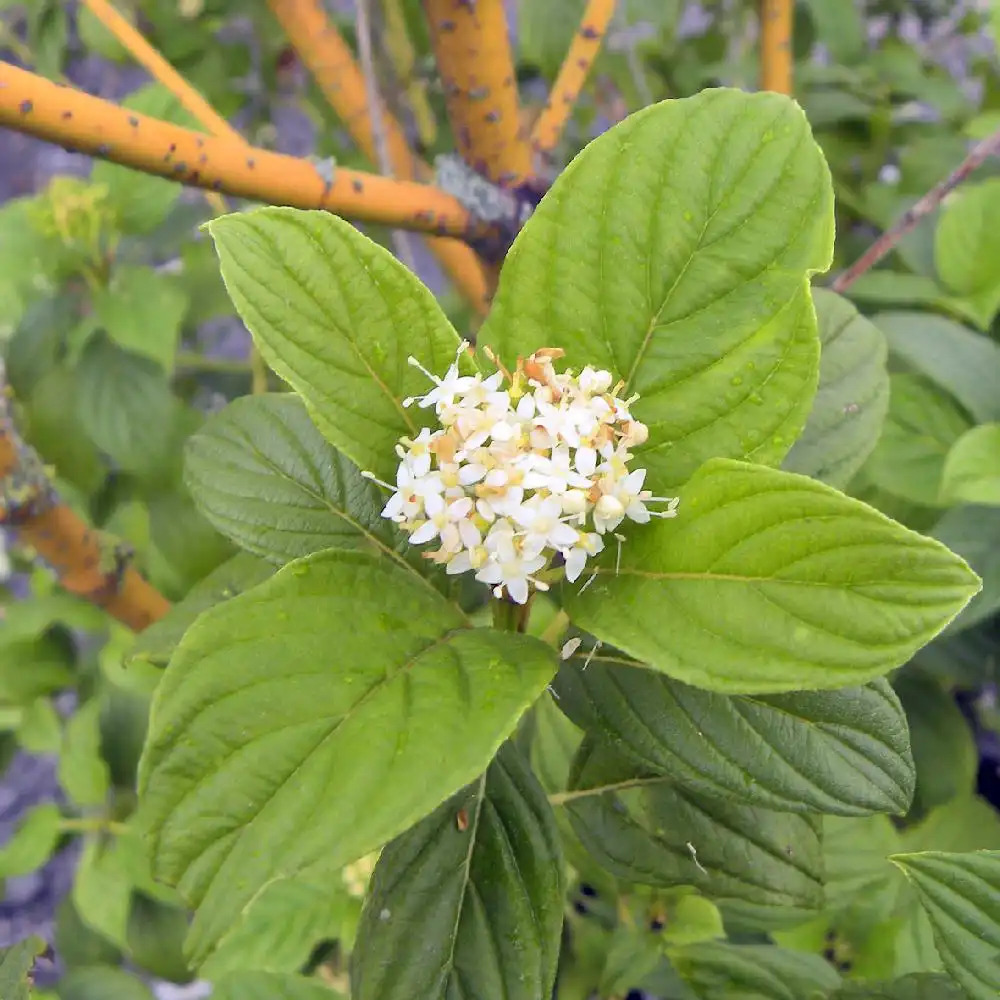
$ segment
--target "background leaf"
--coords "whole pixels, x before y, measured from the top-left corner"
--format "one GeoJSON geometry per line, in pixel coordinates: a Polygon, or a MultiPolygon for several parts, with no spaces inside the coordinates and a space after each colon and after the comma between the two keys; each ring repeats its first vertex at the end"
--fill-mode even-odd
{"type": "Polygon", "coordinates": [[[28,978],[32,970],[36,957],[45,949],[45,942],[37,936],[32,936],[9,947],[0,949],[0,995],[6,1000],[28,1000],[29,995],[28,978]]]}
{"type": "Polygon", "coordinates": [[[564,903],[561,851],[555,823],[546,795],[512,743],[506,743],[481,779],[446,801],[436,811],[387,846],[378,860],[366,900],[352,960],[352,994],[356,1000],[442,1000],[455,996],[502,996],[508,1000],[534,1000],[551,995],[559,955],[564,903]]]}
{"type": "Polygon", "coordinates": [[[987,618],[1000,606],[1000,509],[993,507],[962,505],[946,512],[933,529],[933,536],[963,558],[982,579],[982,589],[951,624],[951,631],[969,627],[987,618]]]}
{"type": "Polygon", "coordinates": [[[29,874],[46,862],[60,839],[61,812],[55,804],[49,803],[37,806],[24,815],[13,834],[0,849],[0,879],[29,874]]]}
{"type": "Polygon", "coordinates": [[[989,423],[972,428],[957,439],[946,456],[942,477],[942,493],[947,499],[970,503],[1000,505],[1000,423],[989,423]]]}
{"type": "Polygon", "coordinates": [[[430,372],[441,376],[454,360],[459,338],[429,291],[392,254],[331,213],[275,207],[225,216],[208,223],[228,292],[268,364],[303,397],[320,432],[357,465],[393,482],[398,461],[393,450],[400,436],[414,435],[434,418],[433,410],[402,406],[404,398],[427,393],[432,383],[406,361],[413,354],[430,372]]]}
{"type": "Polygon", "coordinates": [[[942,479],[945,461],[950,449],[969,427],[969,421],[953,400],[921,375],[891,375],[889,409],[880,438],[865,468],[871,482],[890,493],[915,503],[931,506],[945,506],[947,502],[942,495],[942,479]]]}
{"type": "Polygon", "coordinates": [[[863,464],[878,440],[888,407],[889,385],[886,363],[887,349],[884,337],[875,325],[859,314],[849,301],[825,289],[816,288],[812,291],[817,317],[821,347],[819,385],[804,431],[786,457],[783,466],[786,470],[811,476],[839,488],[845,487],[863,464]]]}
{"type": "Polygon", "coordinates": [[[660,493],[685,481],[704,460],[719,455],[776,464],[786,454],[805,422],[818,376],[818,341],[807,276],[830,266],[833,239],[832,194],[828,170],[800,108],[784,96],[719,89],[645,108],[598,137],[561,174],[516,239],[504,263],[497,296],[477,340],[497,349],[508,363],[545,345],[566,349],[568,365],[606,367],[642,397],[632,411],[651,428],[649,442],[639,451],[651,485],[660,493]]]}
{"type": "Polygon", "coordinates": [[[58,993],[60,1000],[154,1000],[152,992],[141,980],[121,969],[109,966],[95,965],[71,970],[59,983],[58,993]]]}
{"type": "Polygon", "coordinates": [[[648,770],[669,777],[695,791],[786,811],[857,815],[877,811],[905,813],[912,795],[914,775],[905,714],[888,684],[883,679],[861,688],[749,698],[703,691],[613,656],[597,655],[582,669],[583,656],[562,666],[555,683],[560,707],[575,723],[648,770]]]}
{"type": "Polygon", "coordinates": [[[575,833],[595,859],[621,880],[656,886],[694,886],[745,924],[767,927],[799,922],[813,915],[822,901],[822,865],[818,823],[813,816],[784,813],[743,805],[729,800],[699,795],[660,777],[652,777],[603,746],[585,740],[575,763],[570,791],[557,799],[568,812],[575,833]]]}
{"type": "Polygon", "coordinates": [[[318,980],[291,974],[254,971],[230,973],[213,986],[212,1000],[346,1000],[343,996],[318,980]]]}
{"type": "Polygon", "coordinates": [[[992,1000],[1000,989],[1000,852],[985,851],[963,854],[936,852],[895,855],[893,859],[914,887],[933,927],[935,943],[946,969],[973,1000],[992,1000]]]}
{"type": "Polygon", "coordinates": [[[908,530],[869,507],[805,477],[728,460],[708,462],[681,492],[678,517],[634,529],[617,567],[613,550],[592,586],[566,596],[566,608],[574,623],[637,659],[686,683],[729,694],[833,688],[862,683],[903,663],[942,628],[978,590],[979,581],[958,557],[933,541],[908,530]]]}
{"type": "Polygon", "coordinates": [[[149,739],[140,768],[140,794],[158,877],[176,885],[198,909],[189,942],[192,958],[199,963],[258,891],[274,877],[327,873],[365,854],[401,832],[482,771],[521,714],[546,686],[555,668],[551,651],[536,639],[469,627],[461,613],[424,581],[370,554],[332,551],[291,563],[265,583],[206,612],[183,638],[155,695],[149,739]]]}
{"type": "Polygon", "coordinates": [[[930,974],[914,974],[884,983],[851,983],[845,985],[831,996],[830,1000],[966,1000],[963,992],[950,977],[930,974]]]}

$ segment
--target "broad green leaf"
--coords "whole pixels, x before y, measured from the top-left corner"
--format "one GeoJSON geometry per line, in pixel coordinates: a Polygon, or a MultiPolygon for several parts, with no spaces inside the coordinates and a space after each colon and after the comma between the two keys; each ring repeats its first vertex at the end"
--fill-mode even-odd
{"type": "Polygon", "coordinates": [[[889,311],[876,314],[872,319],[887,337],[891,354],[947,391],[979,422],[1000,420],[1000,347],[990,339],[946,318],[923,312],[889,311]]]}
{"type": "Polygon", "coordinates": [[[880,438],[865,467],[865,473],[875,486],[912,502],[929,506],[944,506],[948,503],[942,496],[942,479],[945,460],[951,448],[969,427],[969,421],[951,398],[922,376],[907,374],[891,375],[889,409],[880,438]]]}
{"type": "Polygon", "coordinates": [[[37,956],[42,953],[46,946],[44,941],[36,936],[32,936],[0,950],[0,995],[6,1000],[29,1000],[29,979],[37,956]]]}
{"type": "Polygon", "coordinates": [[[950,631],[967,628],[989,617],[1000,605],[1000,509],[993,506],[962,505],[948,510],[933,528],[933,536],[963,558],[982,579],[982,589],[953,622],[950,631]]]}
{"type": "Polygon", "coordinates": [[[187,297],[173,276],[158,272],[149,267],[123,266],[116,270],[109,285],[98,290],[93,302],[97,320],[112,341],[125,350],[154,361],[167,372],[172,370],[183,319],[188,306],[187,297]]]}
{"type": "MultiPolygon", "coordinates": [[[[870,307],[890,307],[927,306],[945,311],[960,319],[966,319],[975,322],[974,311],[963,299],[950,296],[934,278],[902,271],[876,270],[864,273],[851,285],[847,295],[854,301],[863,303],[870,307]]],[[[880,317],[897,315],[910,316],[917,325],[925,318],[933,322],[940,318],[930,313],[883,313],[880,317]]]]}
{"type": "Polygon", "coordinates": [[[121,961],[121,952],[102,936],[93,930],[82,921],[74,905],[71,897],[66,897],[58,907],[53,942],[54,948],[67,970],[79,967],[103,964],[116,965],[121,961]]]}
{"type": "Polygon", "coordinates": [[[79,807],[91,807],[104,805],[109,789],[109,771],[101,753],[99,720],[100,702],[98,698],[92,698],[76,710],[65,726],[58,768],[59,782],[72,802],[79,807]]]}
{"type": "Polygon", "coordinates": [[[1000,506],[1000,423],[990,423],[977,426],[964,433],[953,445],[945,460],[942,479],[942,494],[949,500],[972,503],[1000,506]]]}
{"type": "Polygon", "coordinates": [[[380,855],[365,903],[352,960],[351,982],[353,1000],[439,1000],[463,995],[528,1000],[551,996],[559,956],[564,904],[561,851],[554,817],[543,790],[513,744],[507,742],[482,777],[443,803],[434,813],[390,843],[380,855]]]}
{"type": "Polygon", "coordinates": [[[213,986],[212,1000],[347,1000],[344,996],[317,979],[291,974],[254,971],[242,971],[229,974],[213,986]]]}
{"type": "Polygon", "coordinates": [[[966,795],[974,789],[979,757],[973,734],[968,722],[951,695],[935,679],[924,673],[908,668],[895,677],[894,686],[906,713],[917,777],[914,805],[919,812],[927,811],[960,795],[966,795]]]}
{"type": "Polygon", "coordinates": [[[24,708],[17,729],[17,739],[19,746],[31,753],[40,754],[53,754],[58,752],[62,739],[62,720],[49,697],[40,697],[24,708]]]}
{"type": "Polygon", "coordinates": [[[147,985],[134,975],[116,967],[96,965],[72,970],[59,982],[58,992],[59,1000],[156,1000],[147,985]]]}
{"type": "Polygon", "coordinates": [[[515,241],[505,261],[494,305],[476,340],[495,348],[507,362],[545,346],[566,349],[566,364],[578,368],[590,364],[610,370],[641,397],[632,410],[651,429],[648,443],[638,450],[652,486],[662,492],[684,482],[708,457],[723,456],[778,464],[805,424],[818,376],[818,341],[807,276],[830,266],[833,240],[832,193],[828,169],[800,108],[781,95],[716,89],[686,99],[661,102],[629,117],[591,142],[558,178],[515,241]]]}
{"type": "Polygon", "coordinates": [[[852,64],[863,62],[868,52],[865,21],[860,11],[852,6],[835,9],[823,0],[807,0],[807,8],[816,27],[818,39],[831,54],[838,63],[852,64]]]}
{"type": "Polygon", "coordinates": [[[947,624],[979,589],[979,580],[961,560],[938,543],[902,527],[871,508],[807,477],[728,460],[709,461],[681,491],[677,517],[631,530],[617,566],[613,548],[602,561],[594,585],[566,595],[566,607],[574,623],[631,656],[688,684],[728,693],[751,693],[833,688],[861,684],[902,664],[947,624]]]}
{"type": "Polygon", "coordinates": [[[171,435],[174,412],[174,401],[165,372],[153,361],[122,349],[103,339],[96,339],[87,346],[79,364],[76,403],[77,418],[96,446],[108,455],[127,472],[150,475],[163,460],[171,435]]]}
{"type": "Polygon", "coordinates": [[[0,849],[0,879],[25,875],[36,870],[46,862],[55,848],[61,836],[60,826],[62,818],[59,808],[53,803],[38,806],[28,811],[21,820],[13,834],[0,849]]]}
{"type": "Polygon", "coordinates": [[[934,852],[895,855],[893,859],[913,886],[932,924],[936,946],[946,969],[973,1000],[994,1000],[1000,990],[1000,852],[984,851],[961,854],[934,852]]]}
{"type": "Polygon", "coordinates": [[[976,306],[980,326],[986,329],[1000,306],[1000,269],[997,264],[1000,254],[1000,178],[993,178],[977,184],[965,185],[953,192],[946,202],[935,235],[935,264],[940,277],[949,288],[976,306]]]}
{"type": "Polygon", "coordinates": [[[694,688],[614,655],[596,655],[584,666],[585,656],[563,666],[555,681],[560,707],[578,725],[650,771],[668,777],[694,791],[779,810],[855,815],[873,812],[906,813],[912,795],[914,776],[905,716],[890,686],[882,679],[864,687],[825,692],[802,692],[764,697],[732,697],[694,688]]]}
{"type": "Polygon", "coordinates": [[[140,768],[141,799],[157,877],[177,886],[198,910],[189,941],[190,956],[199,963],[258,891],[274,878],[324,875],[373,850],[420,819],[482,770],[554,673],[554,655],[538,639],[471,628],[460,612],[425,582],[386,560],[366,553],[330,551],[291,563],[269,580],[203,614],[183,638],[155,695],[149,739],[140,768]]]}
{"type": "Polygon", "coordinates": [[[73,902],[83,922],[89,927],[120,948],[126,947],[128,915],[134,882],[126,868],[118,839],[109,843],[102,843],[98,837],[90,836],[86,838],[77,869],[72,891],[73,902]]]}
{"type": "Polygon", "coordinates": [[[387,495],[375,484],[361,475],[357,467],[330,445],[316,429],[299,398],[287,393],[242,397],[213,417],[188,442],[186,454],[186,481],[201,511],[217,529],[247,550],[279,564],[324,549],[362,549],[384,554],[408,571],[428,576],[427,563],[394,525],[379,515],[387,495]]]}
{"type": "Polygon", "coordinates": [[[957,853],[987,850],[1000,850],[1000,813],[986,800],[971,793],[966,793],[931,811],[928,816],[917,824],[907,826],[901,832],[900,851],[904,853],[918,853],[926,851],[942,851],[957,853]]]}
{"type": "Polygon", "coordinates": [[[194,586],[182,600],[172,606],[166,615],[140,633],[128,656],[129,660],[144,660],[160,666],[165,666],[184,633],[202,612],[258,584],[274,573],[273,564],[248,553],[237,553],[194,586]]]}
{"type": "Polygon", "coordinates": [[[694,793],[660,776],[652,776],[600,745],[585,740],[575,763],[570,791],[554,799],[566,809],[577,837],[600,864],[622,880],[663,887],[694,886],[745,924],[767,927],[799,922],[814,914],[822,900],[822,864],[818,822],[814,816],[782,813],[694,793]]]}
{"type": "Polygon", "coordinates": [[[17,601],[4,607],[2,615],[3,626],[0,630],[0,646],[16,641],[38,638],[53,625],[62,625],[68,628],[91,632],[99,631],[107,622],[105,611],[67,592],[54,592],[46,595],[33,595],[30,600],[17,601]]]}
{"type": "Polygon", "coordinates": [[[819,957],[766,945],[738,945],[711,942],[694,945],[671,953],[671,961],[699,1000],[803,1000],[817,993],[821,996],[841,983],[840,977],[828,963],[819,957]]]}
{"type": "Polygon", "coordinates": [[[851,303],[832,292],[814,288],[813,297],[817,313],[821,346],[820,372],[818,390],[804,430],[785,459],[783,466],[787,470],[811,476],[839,488],[845,488],[876,445],[888,407],[889,383],[886,368],[886,345],[883,335],[870,321],[860,315],[851,303]]]}
{"type": "Polygon", "coordinates": [[[557,706],[554,698],[547,693],[534,704],[532,711],[534,725],[530,749],[530,758],[533,771],[546,791],[551,793],[564,791],[567,787],[572,760],[584,735],[557,706]]]}
{"type": "Polygon", "coordinates": [[[393,482],[398,461],[393,448],[401,436],[414,435],[433,418],[433,410],[403,406],[404,398],[426,394],[432,383],[406,360],[412,354],[428,371],[441,376],[453,361],[460,340],[431,293],[392,254],[331,213],[273,207],[221,217],[207,224],[215,243],[228,293],[268,364],[302,396],[318,428],[329,441],[359,466],[393,482]]]}
{"type": "Polygon", "coordinates": [[[229,973],[247,969],[275,972],[296,972],[305,966],[312,952],[321,941],[337,939],[345,914],[347,896],[334,877],[316,883],[300,880],[282,879],[268,884],[248,906],[199,970],[201,977],[216,981],[229,973]]]}

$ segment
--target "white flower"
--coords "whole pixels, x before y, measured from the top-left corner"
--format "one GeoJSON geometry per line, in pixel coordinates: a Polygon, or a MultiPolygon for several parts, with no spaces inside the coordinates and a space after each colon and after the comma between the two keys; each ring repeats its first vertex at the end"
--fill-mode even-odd
{"type": "Polygon", "coordinates": [[[629,468],[634,457],[628,449],[641,446],[649,437],[648,427],[631,417],[630,407],[637,397],[621,399],[611,373],[587,366],[579,374],[555,372],[554,363],[563,352],[546,348],[520,361],[512,374],[497,362],[498,371],[488,376],[459,374],[459,360],[467,345],[464,341],[444,377],[437,378],[412,357],[409,362],[425,373],[435,386],[426,394],[403,402],[433,409],[440,425],[402,439],[395,449],[400,459],[395,484],[381,514],[399,524],[415,545],[438,541],[438,547],[423,554],[453,575],[471,571],[497,595],[524,604],[533,590],[544,590],[560,558],[570,583],[581,576],[588,560],[604,551],[603,534],[614,531],[626,518],[643,524],[653,516],[675,517],[677,499],[656,497],[644,489],[646,470],[629,468]],[[649,510],[651,503],[666,503],[666,510],[649,510]]]}

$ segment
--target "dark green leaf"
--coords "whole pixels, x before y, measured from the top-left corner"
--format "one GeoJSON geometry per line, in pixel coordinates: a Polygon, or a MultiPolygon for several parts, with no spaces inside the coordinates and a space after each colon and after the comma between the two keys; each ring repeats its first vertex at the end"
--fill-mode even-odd
{"type": "Polygon", "coordinates": [[[29,1000],[29,979],[36,958],[45,948],[45,942],[37,936],[32,936],[9,947],[0,949],[0,995],[6,1000],[29,1000]]]}
{"type": "Polygon", "coordinates": [[[59,982],[58,993],[60,1000],[154,1000],[153,994],[145,984],[133,975],[114,967],[97,965],[74,969],[59,982]]]}
{"type": "Polygon", "coordinates": [[[28,874],[40,867],[49,859],[61,836],[61,812],[55,804],[48,803],[33,808],[24,815],[13,834],[0,849],[0,878],[9,878],[28,874]]]}
{"type": "Polygon", "coordinates": [[[291,974],[254,971],[244,971],[229,974],[213,986],[212,1000],[347,1000],[343,996],[318,980],[291,974]]]}
{"type": "Polygon", "coordinates": [[[131,961],[145,971],[159,978],[178,983],[187,983],[194,977],[182,953],[182,946],[188,929],[188,918],[184,910],[168,905],[137,892],[132,895],[126,929],[126,940],[131,961]]]}
{"type": "Polygon", "coordinates": [[[820,907],[822,862],[817,818],[781,813],[696,794],[661,777],[651,777],[601,746],[585,741],[577,758],[571,790],[555,799],[567,810],[575,832],[594,858],[619,878],[640,884],[662,886],[694,886],[745,924],[768,927],[803,921],[820,907]]]}
{"type": "Polygon", "coordinates": [[[671,778],[694,791],[779,810],[857,815],[873,812],[906,812],[912,795],[914,776],[905,716],[889,685],[883,679],[860,688],[756,697],[727,696],[700,690],[614,656],[596,656],[581,670],[582,657],[562,668],[555,683],[560,706],[576,723],[650,771],[671,778]]]}
{"type": "Polygon", "coordinates": [[[564,900],[561,851],[555,823],[546,795],[512,743],[507,743],[481,778],[452,797],[429,816],[387,846],[379,858],[365,904],[353,957],[351,981],[354,1000],[440,1000],[460,996],[503,997],[507,1000],[535,1000],[551,995],[560,948],[564,900]]]}
{"type": "Polygon", "coordinates": [[[989,617],[1000,605],[1000,508],[989,506],[962,505],[948,510],[933,529],[933,536],[961,556],[982,579],[982,589],[952,623],[951,631],[967,628],[989,617]]]}
{"type": "Polygon", "coordinates": [[[965,995],[956,983],[949,976],[930,974],[914,974],[883,983],[849,983],[830,996],[830,1000],[966,1000],[965,995]]]}

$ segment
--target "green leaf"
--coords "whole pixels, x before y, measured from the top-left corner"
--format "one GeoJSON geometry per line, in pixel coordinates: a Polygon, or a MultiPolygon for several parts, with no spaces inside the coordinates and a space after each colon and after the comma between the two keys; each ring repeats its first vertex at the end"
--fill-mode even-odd
{"type": "Polygon", "coordinates": [[[51,635],[47,635],[38,640],[14,642],[0,646],[0,704],[28,705],[36,699],[72,685],[76,676],[71,668],[72,654],[66,643],[51,635]]]}
{"type": "MultiPolygon", "coordinates": [[[[854,301],[863,303],[870,307],[889,307],[926,306],[945,311],[960,319],[975,321],[975,317],[969,313],[974,311],[963,299],[951,296],[931,277],[907,272],[881,269],[867,272],[857,279],[846,294],[854,301]]],[[[907,313],[918,327],[924,319],[934,322],[941,318],[929,313],[907,313]]],[[[896,313],[882,313],[876,319],[901,315],[896,313]]]]}
{"type": "Polygon", "coordinates": [[[838,63],[853,64],[863,62],[868,52],[866,25],[861,13],[855,7],[846,7],[836,11],[824,0],[807,0],[807,8],[816,27],[819,40],[832,55],[838,63]]]}
{"type": "Polygon", "coordinates": [[[388,845],[380,855],[366,899],[352,961],[351,979],[353,1000],[442,1000],[456,996],[503,997],[507,1000],[531,1000],[551,996],[560,949],[564,900],[561,849],[552,811],[543,790],[513,744],[507,742],[482,777],[440,806],[436,811],[388,845]]]}
{"type": "Polygon", "coordinates": [[[552,651],[536,639],[469,627],[462,614],[427,583],[386,560],[365,553],[331,551],[291,563],[265,583],[204,613],[183,638],[155,695],[149,740],[140,767],[141,798],[157,877],[176,885],[198,909],[188,944],[192,958],[199,963],[256,893],[274,877],[331,872],[399,834],[480,773],[555,672],[552,651]]]}
{"type": "Polygon", "coordinates": [[[931,811],[927,817],[917,824],[908,826],[902,831],[900,851],[907,853],[917,853],[925,851],[944,851],[957,853],[984,850],[1000,850],[1000,815],[990,803],[970,792],[966,793],[931,811]]]}
{"type": "Polygon", "coordinates": [[[32,936],[0,950],[0,995],[6,1000],[28,1000],[30,976],[37,956],[45,950],[46,944],[42,939],[36,936],[32,936]]]}
{"type": "Polygon", "coordinates": [[[24,708],[17,730],[17,738],[19,746],[32,753],[41,754],[53,754],[58,752],[62,739],[62,723],[59,715],[48,697],[40,697],[24,708]]]}
{"type": "Polygon", "coordinates": [[[590,143],[561,174],[524,227],[507,255],[492,309],[476,340],[494,347],[509,362],[544,346],[566,349],[566,363],[577,368],[590,364],[608,369],[641,396],[632,412],[651,429],[648,443],[638,450],[652,486],[661,492],[682,483],[709,457],[722,456],[778,464],[804,426],[818,377],[818,340],[807,276],[830,266],[833,240],[832,193],[828,169],[800,108],[783,95],[716,89],[685,99],[662,102],[632,115],[590,143]]]}
{"type": "Polygon", "coordinates": [[[768,927],[803,921],[820,908],[822,862],[817,818],[810,815],[794,815],[744,805],[725,799],[699,795],[660,776],[651,776],[605,747],[585,740],[576,761],[570,790],[554,800],[565,807],[577,836],[597,861],[620,879],[645,885],[695,887],[745,924],[768,927]]]}
{"type": "Polygon", "coordinates": [[[900,837],[888,817],[880,814],[861,818],[823,816],[823,841],[825,910],[831,914],[846,917],[849,922],[870,926],[886,919],[891,915],[898,895],[899,877],[887,859],[900,849],[900,837]]]}
{"type": "Polygon", "coordinates": [[[890,377],[890,404],[882,435],[865,468],[866,475],[874,485],[909,501],[930,506],[945,506],[946,502],[942,496],[942,478],[945,461],[950,449],[969,427],[969,422],[954,401],[923,376],[907,374],[897,374],[890,377]]]}
{"type": "Polygon", "coordinates": [[[959,795],[966,795],[974,789],[979,757],[971,727],[950,694],[933,678],[917,670],[905,669],[894,679],[894,686],[905,710],[911,736],[911,742],[917,777],[914,805],[921,812],[931,809],[959,795]]]}
{"type": "Polygon", "coordinates": [[[143,982],[134,976],[118,968],[97,965],[73,969],[59,982],[58,991],[60,1000],[154,1000],[153,994],[143,982]]]}
{"type": "Polygon", "coordinates": [[[618,657],[598,655],[582,668],[583,656],[562,666],[556,682],[560,708],[577,724],[651,772],[664,775],[695,791],[779,810],[855,815],[873,812],[906,813],[912,795],[914,774],[903,710],[888,684],[882,679],[864,687],[827,692],[800,692],[756,698],[727,696],[694,688],[618,657]]]}
{"type": "Polygon", "coordinates": [[[74,712],[65,727],[59,761],[58,774],[60,783],[70,799],[75,805],[83,807],[104,805],[110,785],[108,768],[101,754],[99,719],[100,715],[100,700],[92,698],[74,712]]]}
{"type": "Polygon", "coordinates": [[[633,530],[617,566],[612,546],[592,587],[566,595],[566,608],[575,624],[631,656],[686,683],[730,694],[832,688],[861,684],[900,665],[945,626],[980,588],[978,579],[961,560],[939,544],[902,527],[871,508],[806,477],[728,460],[709,461],[681,492],[678,517],[633,530]]]}
{"type": "Polygon", "coordinates": [[[27,812],[12,835],[0,850],[0,878],[18,877],[34,871],[46,862],[54,850],[61,836],[60,826],[62,818],[59,808],[54,804],[48,803],[36,807],[27,812]]]}
{"type": "Polygon", "coordinates": [[[170,440],[174,413],[174,401],[165,372],[153,361],[122,349],[101,338],[89,342],[78,367],[77,418],[98,448],[112,457],[125,471],[149,475],[162,463],[170,440]]]}
{"type": "Polygon", "coordinates": [[[172,606],[165,616],[141,632],[128,655],[129,660],[143,660],[161,666],[165,665],[184,634],[198,616],[208,609],[253,587],[273,574],[274,565],[248,553],[237,553],[192,587],[184,598],[172,606]]]}
{"type": "Polygon", "coordinates": [[[891,354],[947,391],[979,422],[1000,420],[1000,347],[990,339],[944,317],[919,312],[891,311],[876,314],[872,319],[887,337],[891,354]]]}
{"type": "Polygon", "coordinates": [[[965,185],[952,193],[945,203],[935,236],[935,265],[942,280],[951,290],[975,304],[980,326],[986,329],[1000,306],[1000,272],[996,263],[1000,255],[1000,178],[993,178],[977,184],[965,185]]]}
{"type": "Polygon", "coordinates": [[[150,359],[168,372],[172,370],[183,319],[188,307],[187,296],[172,276],[154,271],[151,267],[123,266],[115,270],[111,283],[95,292],[93,303],[97,320],[114,343],[133,354],[150,359]]]}
{"type": "Polygon", "coordinates": [[[120,948],[126,948],[128,915],[134,882],[126,870],[119,840],[104,845],[98,837],[91,836],[86,838],[76,873],[72,891],[73,903],[83,923],[120,948]]]}
{"type": "Polygon", "coordinates": [[[4,607],[3,627],[0,631],[0,646],[15,641],[40,638],[54,624],[84,631],[95,632],[103,628],[107,621],[106,614],[102,609],[71,594],[62,591],[44,595],[33,595],[30,600],[18,601],[4,607]]]}
{"type": "Polygon", "coordinates": [[[300,880],[282,879],[268,884],[248,906],[199,970],[201,976],[215,981],[232,972],[248,969],[276,972],[295,972],[304,967],[314,948],[322,941],[337,939],[344,918],[347,897],[334,876],[315,883],[300,880]]]}
{"type": "Polygon", "coordinates": [[[948,976],[929,974],[913,974],[885,983],[853,983],[847,984],[830,996],[829,1000],[966,1000],[965,995],[953,980],[948,976]]]}
{"type": "Polygon", "coordinates": [[[803,433],[786,457],[783,466],[786,470],[811,476],[839,488],[846,487],[873,449],[879,437],[888,407],[889,385],[886,363],[887,351],[884,336],[870,321],[860,315],[851,303],[832,292],[814,288],[813,297],[817,313],[821,346],[819,388],[803,433]]]}
{"type": "Polygon", "coordinates": [[[738,945],[710,942],[690,946],[671,954],[671,961],[699,1000],[804,1000],[817,991],[822,994],[840,985],[840,977],[826,961],[820,957],[766,945],[738,945]]]}
{"type": "Polygon", "coordinates": [[[990,423],[971,428],[954,443],[945,460],[942,478],[942,495],[949,500],[971,503],[1000,505],[1000,423],[990,423]]]}
{"type": "Polygon", "coordinates": [[[440,376],[455,359],[459,339],[431,293],[392,254],[331,213],[276,207],[225,216],[206,224],[216,246],[227,291],[268,364],[302,396],[320,432],[358,466],[394,481],[398,461],[393,450],[400,436],[414,435],[433,420],[433,410],[403,406],[404,398],[427,393],[432,383],[406,360],[412,354],[431,372],[440,376]]]}
{"type": "Polygon", "coordinates": [[[892,860],[900,867],[917,892],[918,897],[932,924],[936,946],[946,969],[972,1000],[994,1000],[1000,990],[1000,852],[985,851],[962,854],[935,852],[895,855],[892,860]]]}
{"type": "Polygon", "coordinates": [[[212,1000],[347,1000],[343,995],[333,990],[318,980],[292,974],[248,971],[229,974],[213,986],[212,1000]]]}
{"type": "Polygon", "coordinates": [[[995,507],[964,505],[948,510],[933,528],[933,536],[963,558],[982,579],[982,589],[952,623],[950,631],[967,628],[989,617],[1000,605],[1000,511],[995,507]]]}
{"type": "Polygon", "coordinates": [[[410,572],[428,576],[427,561],[406,541],[406,536],[380,514],[386,494],[325,440],[312,423],[300,399],[289,393],[242,397],[211,418],[188,442],[186,454],[186,481],[201,511],[217,529],[243,548],[279,564],[324,549],[360,549],[384,554],[410,572]]]}
{"type": "Polygon", "coordinates": [[[536,702],[532,709],[533,729],[530,750],[530,758],[533,771],[547,792],[561,792],[567,788],[572,760],[584,735],[557,706],[553,697],[546,693],[536,702]]]}

